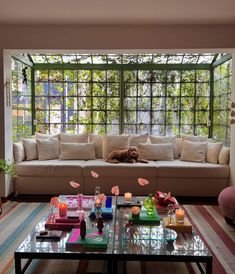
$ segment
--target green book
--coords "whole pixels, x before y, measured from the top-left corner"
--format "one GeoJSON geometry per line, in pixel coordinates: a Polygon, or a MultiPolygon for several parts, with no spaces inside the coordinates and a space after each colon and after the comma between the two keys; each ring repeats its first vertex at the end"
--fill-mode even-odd
{"type": "Polygon", "coordinates": [[[153,224],[160,225],[160,218],[156,211],[155,210],[153,215],[147,215],[147,211],[145,210],[141,210],[138,218],[133,218],[132,214],[130,214],[129,221],[131,221],[137,224],[153,224]]]}
{"type": "Polygon", "coordinates": [[[101,235],[97,230],[93,229],[87,229],[85,238],[83,239],[81,239],[80,234],[80,230],[79,228],[75,228],[74,230],[73,228],[68,239],[66,243],[66,249],[68,249],[76,247],[80,247],[95,248],[102,249],[107,248],[109,240],[109,238],[107,232],[103,232],[101,235]]]}

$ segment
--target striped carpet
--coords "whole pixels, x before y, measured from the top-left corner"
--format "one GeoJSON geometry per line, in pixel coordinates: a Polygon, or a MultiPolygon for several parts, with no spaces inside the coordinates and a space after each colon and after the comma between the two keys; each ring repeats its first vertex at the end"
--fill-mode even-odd
{"type": "MultiPolygon", "coordinates": [[[[198,231],[207,243],[214,256],[213,263],[213,274],[235,273],[235,227],[229,225],[224,222],[223,216],[218,206],[186,205],[184,207],[188,213],[188,216],[195,225],[198,231]]],[[[7,273],[10,274],[14,273],[14,259],[13,257],[14,251],[35,225],[42,217],[48,209],[49,205],[45,203],[28,203],[6,202],[3,208],[3,214],[0,218],[0,273],[3,274],[7,273]]],[[[135,262],[128,262],[127,269],[127,274],[167,274],[195,274],[200,273],[194,264],[176,263],[163,263],[147,262],[143,263],[135,262]]],[[[34,260],[30,267],[26,273],[56,273],[76,273],[78,262],[74,261],[67,261],[59,260],[55,261],[45,260],[34,260]]],[[[93,261],[89,263],[88,272],[101,272],[104,266],[102,262],[95,262],[93,261]]]]}

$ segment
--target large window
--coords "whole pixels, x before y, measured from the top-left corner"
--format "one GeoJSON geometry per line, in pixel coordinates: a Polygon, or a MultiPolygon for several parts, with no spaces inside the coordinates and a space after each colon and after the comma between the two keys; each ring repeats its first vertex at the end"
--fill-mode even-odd
{"type": "Polygon", "coordinates": [[[231,69],[232,61],[230,60],[218,66],[214,70],[214,87],[213,110],[214,108],[213,115],[213,137],[219,140],[225,141],[226,143],[230,143],[230,126],[229,121],[230,113],[230,109],[231,99],[230,101],[231,93],[231,89],[232,71],[231,69]]]}
{"type": "Polygon", "coordinates": [[[32,98],[31,77],[31,68],[19,61],[12,59],[12,108],[13,130],[13,140],[16,141],[23,137],[27,137],[32,135],[32,106],[31,102],[32,98]],[[26,74],[26,76],[23,76],[23,69],[26,74]]]}
{"type": "Polygon", "coordinates": [[[22,70],[25,65],[14,59],[12,64],[13,72],[13,94],[14,140],[32,134],[36,131],[46,133],[66,132],[71,133],[88,133],[103,134],[136,133],[147,132],[158,135],[183,134],[206,135],[215,139],[229,142],[229,133],[230,127],[229,122],[231,83],[231,56],[227,54],[210,54],[142,55],[117,55],[113,54],[107,55],[39,55],[35,54],[28,56],[32,63],[32,73],[27,68],[28,85],[22,84],[22,70]],[[32,89],[30,83],[32,74],[32,89]]]}

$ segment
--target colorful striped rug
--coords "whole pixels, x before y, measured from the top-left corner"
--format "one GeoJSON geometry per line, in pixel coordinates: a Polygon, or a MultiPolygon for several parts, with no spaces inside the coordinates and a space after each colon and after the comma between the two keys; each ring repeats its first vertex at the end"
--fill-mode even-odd
{"type": "MultiPolygon", "coordinates": [[[[218,206],[202,205],[185,205],[184,207],[188,213],[188,216],[195,225],[197,230],[205,240],[214,256],[213,263],[213,274],[235,273],[235,227],[229,225],[224,222],[223,216],[218,206]]],[[[28,203],[6,202],[3,208],[3,214],[0,218],[0,274],[7,274],[14,274],[14,251],[26,236],[47,211],[50,205],[44,203],[28,203]]],[[[194,264],[177,263],[139,262],[127,262],[127,274],[171,274],[196,274],[200,272],[194,264]]],[[[74,261],[57,260],[53,261],[47,260],[34,260],[30,267],[26,273],[76,273],[78,262],[74,261]]],[[[101,261],[89,261],[88,272],[102,272],[104,265],[101,261]]],[[[120,267],[120,273],[123,273],[120,267]]]]}

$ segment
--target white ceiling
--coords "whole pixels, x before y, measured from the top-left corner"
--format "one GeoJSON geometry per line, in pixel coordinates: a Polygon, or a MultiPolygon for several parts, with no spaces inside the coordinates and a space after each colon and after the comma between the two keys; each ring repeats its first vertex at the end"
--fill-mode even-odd
{"type": "Polygon", "coordinates": [[[235,23],[235,0],[121,0],[117,1],[111,0],[0,0],[0,24],[91,24],[231,24],[235,23]]]}

